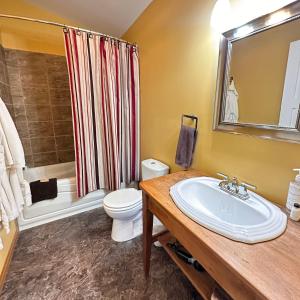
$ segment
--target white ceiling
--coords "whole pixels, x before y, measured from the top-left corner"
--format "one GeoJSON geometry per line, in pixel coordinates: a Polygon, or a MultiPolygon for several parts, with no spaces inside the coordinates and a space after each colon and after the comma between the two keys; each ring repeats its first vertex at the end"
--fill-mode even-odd
{"type": "Polygon", "coordinates": [[[97,31],[118,37],[122,36],[152,1],[153,0],[66,0],[26,0],[33,4],[51,12],[61,17],[69,19],[79,24],[82,24],[85,28],[97,31]]]}

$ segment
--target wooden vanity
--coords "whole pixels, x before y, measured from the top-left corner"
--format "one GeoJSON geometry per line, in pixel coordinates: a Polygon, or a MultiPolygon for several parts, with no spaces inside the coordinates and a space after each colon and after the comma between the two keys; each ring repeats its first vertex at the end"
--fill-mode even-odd
{"type": "Polygon", "coordinates": [[[147,278],[149,274],[150,268],[151,247],[154,241],[159,240],[170,256],[188,278],[204,299],[210,299],[216,281],[233,299],[277,299],[283,300],[292,299],[300,299],[300,224],[289,220],[285,233],[276,239],[271,241],[251,245],[233,241],[211,231],[196,223],[181,212],[175,204],[169,194],[170,187],[179,181],[193,177],[204,176],[200,171],[183,171],[165,176],[141,182],[140,186],[143,191],[143,216],[144,226],[143,230],[144,256],[144,270],[147,278]],[[176,238],[201,264],[207,272],[197,272],[194,268],[180,260],[165,244],[172,238],[176,238]],[[158,236],[152,236],[153,215],[159,218],[168,230],[158,236]]]}

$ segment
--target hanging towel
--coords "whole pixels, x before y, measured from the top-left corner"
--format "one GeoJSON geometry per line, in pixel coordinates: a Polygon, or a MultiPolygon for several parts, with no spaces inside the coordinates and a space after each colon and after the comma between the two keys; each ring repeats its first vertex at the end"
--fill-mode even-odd
{"type": "Polygon", "coordinates": [[[238,93],[235,87],[235,85],[233,79],[227,91],[226,100],[225,111],[224,122],[235,123],[237,123],[239,118],[238,96],[238,93]]]}
{"type": "MultiPolygon", "coordinates": [[[[1,136],[0,139],[0,220],[2,224],[2,226],[5,230],[8,235],[10,231],[9,225],[9,221],[7,213],[11,213],[11,209],[10,207],[9,202],[5,193],[2,186],[2,177],[4,173],[5,171],[6,173],[5,162],[4,151],[4,147],[1,143],[1,136]]],[[[3,249],[3,245],[0,239],[0,250],[3,249]]]]}
{"type": "Polygon", "coordinates": [[[25,205],[24,198],[21,187],[17,172],[17,170],[13,167],[9,169],[9,180],[14,197],[17,208],[19,213],[21,213],[23,209],[24,203],[25,205]]]}
{"type": "Polygon", "coordinates": [[[22,168],[25,167],[25,159],[24,150],[19,135],[9,112],[4,102],[0,99],[0,143],[3,147],[1,151],[4,150],[4,158],[1,159],[1,167],[4,171],[0,179],[1,191],[4,198],[3,202],[3,206],[7,211],[5,212],[10,221],[17,218],[23,209],[24,203],[24,199],[21,190],[21,186],[23,182],[23,173],[22,168]]]}
{"type": "Polygon", "coordinates": [[[31,206],[32,204],[32,198],[31,193],[30,186],[29,182],[24,179],[22,187],[22,191],[26,207],[27,206],[31,206]]]}
{"type": "Polygon", "coordinates": [[[4,203],[4,205],[6,201],[8,202],[10,209],[10,213],[7,213],[10,221],[14,220],[15,219],[19,216],[19,212],[18,205],[14,196],[14,195],[11,184],[9,180],[9,172],[5,171],[7,172],[3,172],[1,180],[1,189],[2,187],[4,194],[5,192],[5,196],[3,196],[4,203]]]}
{"type": "MultiPolygon", "coordinates": [[[[0,209],[1,219],[2,225],[7,235],[8,234],[10,233],[9,219],[4,206],[3,203],[0,203],[0,209]]],[[[1,194],[1,189],[0,191],[0,196],[1,194]]]]}
{"type": "Polygon", "coordinates": [[[185,169],[187,169],[191,166],[197,137],[197,130],[194,128],[183,125],[181,125],[180,133],[177,148],[175,161],[176,163],[177,164],[185,169]]]}
{"type": "Polygon", "coordinates": [[[32,203],[35,203],[44,200],[56,198],[58,193],[57,184],[57,179],[55,178],[51,178],[53,179],[49,179],[49,181],[35,181],[30,183],[30,187],[32,198],[32,203]]]}
{"type": "Polygon", "coordinates": [[[23,167],[25,167],[25,159],[24,150],[18,133],[14,123],[4,103],[0,97],[0,122],[4,136],[4,137],[9,148],[9,153],[12,158],[14,166],[18,165],[22,168],[23,167]]]}

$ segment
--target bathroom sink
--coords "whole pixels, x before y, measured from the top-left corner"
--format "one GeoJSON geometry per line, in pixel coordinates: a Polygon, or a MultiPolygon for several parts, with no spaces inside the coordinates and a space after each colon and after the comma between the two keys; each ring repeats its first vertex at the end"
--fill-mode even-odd
{"type": "Polygon", "coordinates": [[[171,187],[170,194],[174,202],[183,213],[196,222],[205,227],[217,233],[233,240],[248,243],[256,243],[274,239],[283,233],[287,225],[287,217],[279,208],[254,192],[248,191],[250,198],[246,200],[242,200],[221,190],[218,185],[220,180],[208,177],[197,177],[181,181],[171,187]]]}

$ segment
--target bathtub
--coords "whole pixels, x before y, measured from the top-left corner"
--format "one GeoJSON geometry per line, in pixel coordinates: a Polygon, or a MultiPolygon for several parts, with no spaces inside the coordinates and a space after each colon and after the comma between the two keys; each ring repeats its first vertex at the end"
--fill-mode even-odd
{"type": "Polygon", "coordinates": [[[50,222],[73,215],[96,208],[103,206],[103,199],[106,194],[105,190],[98,190],[89,194],[82,198],[78,198],[76,192],[75,164],[73,161],[68,163],[64,163],[40,167],[30,168],[26,168],[24,171],[24,178],[29,182],[44,179],[57,178],[58,194],[56,198],[42,201],[32,204],[31,206],[25,207],[18,221],[20,230],[26,229],[50,222]]]}

